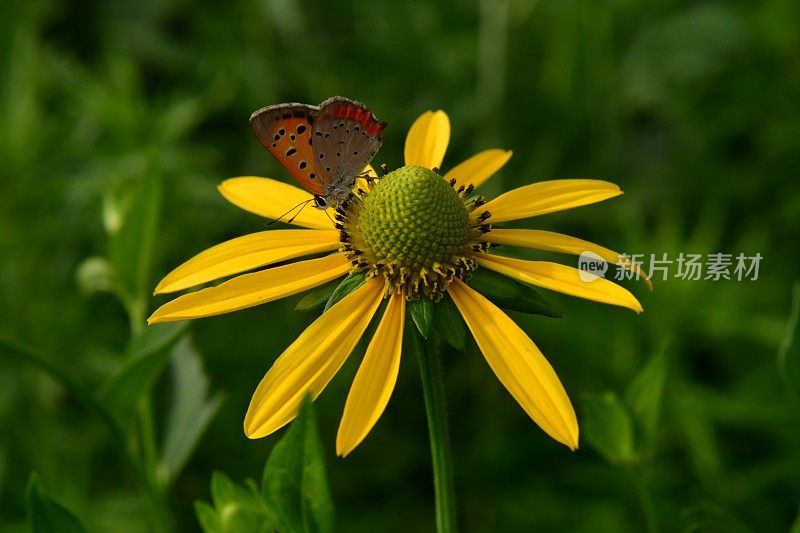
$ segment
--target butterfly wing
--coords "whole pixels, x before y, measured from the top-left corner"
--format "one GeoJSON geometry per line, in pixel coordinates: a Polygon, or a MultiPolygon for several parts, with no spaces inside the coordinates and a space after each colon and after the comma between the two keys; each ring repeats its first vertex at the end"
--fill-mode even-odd
{"type": "Polygon", "coordinates": [[[318,170],[329,187],[354,179],[372,159],[382,144],[382,133],[387,124],[379,122],[370,109],[361,103],[341,96],[335,96],[322,103],[313,128],[313,149],[318,170]]]}
{"type": "Polygon", "coordinates": [[[293,103],[265,107],[253,113],[250,118],[251,126],[255,135],[264,147],[290,174],[300,185],[313,194],[322,195],[327,194],[323,182],[323,178],[317,170],[311,145],[313,125],[321,109],[315,106],[293,103]]]}

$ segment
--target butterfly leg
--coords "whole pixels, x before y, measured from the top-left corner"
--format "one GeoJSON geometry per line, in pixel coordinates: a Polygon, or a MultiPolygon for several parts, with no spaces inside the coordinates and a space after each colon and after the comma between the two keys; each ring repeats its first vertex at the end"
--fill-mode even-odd
{"type": "Polygon", "coordinates": [[[356,177],[360,178],[365,180],[367,184],[371,186],[378,178],[370,174],[369,171],[365,170],[356,177]]]}

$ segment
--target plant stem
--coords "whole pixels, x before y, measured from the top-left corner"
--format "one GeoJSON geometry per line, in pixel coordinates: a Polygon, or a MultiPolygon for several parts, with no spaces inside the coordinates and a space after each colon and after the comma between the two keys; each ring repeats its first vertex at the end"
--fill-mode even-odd
{"type": "Polygon", "coordinates": [[[439,352],[439,344],[423,338],[412,324],[410,330],[419,363],[430,439],[434,480],[437,532],[442,533],[452,533],[457,531],[454,482],[451,451],[444,390],[439,352]]]}
{"type": "Polygon", "coordinates": [[[642,466],[633,466],[628,469],[637,493],[648,533],[658,533],[659,529],[657,516],[652,496],[646,481],[642,466]]]}
{"type": "Polygon", "coordinates": [[[164,490],[165,488],[160,482],[157,471],[158,463],[157,445],[155,435],[155,431],[152,414],[152,405],[148,395],[143,395],[137,405],[137,418],[139,442],[141,454],[141,464],[146,480],[148,495],[152,505],[155,531],[172,531],[171,520],[164,490]]]}
{"type": "Polygon", "coordinates": [[[153,487],[158,487],[156,472],[157,464],[157,454],[154,427],[152,417],[152,413],[149,396],[144,395],[138,401],[137,408],[139,436],[143,463],[150,479],[150,482],[153,487]]]}

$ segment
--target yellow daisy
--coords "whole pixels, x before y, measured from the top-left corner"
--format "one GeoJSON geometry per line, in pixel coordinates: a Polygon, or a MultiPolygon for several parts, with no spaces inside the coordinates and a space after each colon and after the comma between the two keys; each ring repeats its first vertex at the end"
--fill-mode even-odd
{"type": "MultiPolygon", "coordinates": [[[[529,416],[550,436],[574,450],[578,445],[578,425],[573,407],[556,373],[530,338],[503,311],[465,283],[474,268],[487,268],[520,281],[556,291],[641,312],[642,306],[629,291],[603,278],[587,283],[581,280],[577,269],[551,262],[516,259],[492,253],[491,245],[497,244],[575,254],[590,250],[615,265],[618,253],[583,240],[549,231],[495,228],[489,225],[536,216],[602,201],[623,194],[617,185],[603,181],[582,179],[546,181],[515,189],[487,202],[471,193],[507,163],[512,152],[496,149],[482,151],[442,175],[438,173],[450,138],[450,123],[444,111],[428,112],[419,117],[408,132],[405,145],[405,166],[378,179],[360,182],[358,190],[336,210],[333,221],[319,209],[303,209],[291,223],[304,228],[263,231],[226,241],[199,254],[169,273],[157,286],[155,293],[173,292],[231,275],[238,275],[218,285],[178,297],[158,308],[148,320],[149,324],[211,316],[246,308],[302,292],[353,272],[366,272],[366,281],[316,319],[277,359],[255,390],[243,425],[248,438],[265,437],[293,420],[305,395],[316,398],[337,372],[360,339],[384,298],[389,300],[348,394],[336,441],[337,454],[346,456],[362,441],[384,411],[395,385],[400,361],[407,300],[419,297],[440,299],[446,292],[456,305],[493,372],[529,416]],[[325,255],[248,273],[244,272],[313,254],[325,255]]],[[[307,191],[268,178],[242,177],[225,180],[218,188],[225,198],[242,208],[273,220],[312,196],[307,191]]]]}

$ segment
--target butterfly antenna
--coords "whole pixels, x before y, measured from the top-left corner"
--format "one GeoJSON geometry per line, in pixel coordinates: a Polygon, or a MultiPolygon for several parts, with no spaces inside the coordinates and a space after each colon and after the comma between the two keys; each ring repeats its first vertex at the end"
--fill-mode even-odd
{"type": "Polygon", "coordinates": [[[303,209],[309,202],[313,201],[313,199],[309,199],[302,202],[294,206],[277,218],[272,220],[267,223],[268,226],[280,220],[287,215],[299,207],[301,209],[289,219],[288,218],[287,223],[291,223],[300,213],[303,209]]]}
{"type": "Polygon", "coordinates": [[[293,221],[303,210],[313,199],[308,199],[310,200],[305,201],[297,205],[301,206],[299,210],[289,219],[288,219],[287,223],[292,223],[293,221]]]}

